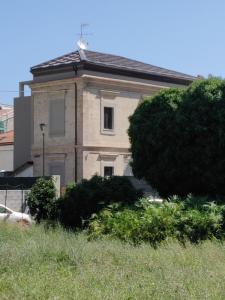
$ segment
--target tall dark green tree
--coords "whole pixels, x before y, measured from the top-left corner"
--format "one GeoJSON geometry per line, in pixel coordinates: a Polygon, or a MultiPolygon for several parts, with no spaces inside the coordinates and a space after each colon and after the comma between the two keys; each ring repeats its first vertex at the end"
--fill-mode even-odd
{"type": "Polygon", "coordinates": [[[152,97],[146,99],[139,105],[134,114],[130,118],[130,127],[128,131],[130,139],[133,162],[132,164],[134,175],[140,178],[145,178],[153,187],[157,189],[162,196],[168,196],[173,194],[184,195],[191,193],[198,194],[221,195],[225,195],[225,81],[217,78],[213,78],[206,80],[196,80],[192,85],[185,89],[167,89],[152,97]]]}

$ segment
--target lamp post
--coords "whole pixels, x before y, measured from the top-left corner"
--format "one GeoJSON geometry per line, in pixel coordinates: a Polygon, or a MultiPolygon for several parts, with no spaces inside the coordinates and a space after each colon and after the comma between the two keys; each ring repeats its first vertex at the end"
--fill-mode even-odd
{"type": "Polygon", "coordinates": [[[45,130],[46,124],[44,123],[40,123],[39,126],[40,124],[40,129],[42,133],[42,158],[43,160],[42,165],[43,163],[42,167],[43,167],[42,171],[42,175],[44,178],[45,174],[45,133],[44,128],[45,130]]]}

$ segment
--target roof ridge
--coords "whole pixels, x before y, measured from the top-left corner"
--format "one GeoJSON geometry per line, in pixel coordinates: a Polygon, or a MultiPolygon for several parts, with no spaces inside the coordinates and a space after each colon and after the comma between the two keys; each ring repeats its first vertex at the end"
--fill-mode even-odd
{"type": "Polygon", "coordinates": [[[84,50],[83,49],[79,49],[78,51],[81,61],[87,61],[87,58],[84,50]]]}

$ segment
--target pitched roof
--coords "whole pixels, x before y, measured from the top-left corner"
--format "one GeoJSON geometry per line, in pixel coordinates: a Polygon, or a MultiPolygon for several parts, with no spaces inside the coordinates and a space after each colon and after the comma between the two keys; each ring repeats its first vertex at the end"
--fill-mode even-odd
{"type": "Polygon", "coordinates": [[[14,141],[14,131],[12,130],[13,131],[9,131],[4,133],[0,133],[0,146],[7,145],[12,145],[14,141]]]}
{"type": "Polygon", "coordinates": [[[45,62],[35,66],[31,68],[31,72],[34,74],[39,71],[56,69],[64,67],[83,64],[87,69],[91,67],[102,67],[107,68],[113,70],[117,70],[130,72],[130,76],[133,73],[164,77],[171,78],[187,80],[188,81],[192,81],[196,79],[196,77],[179,72],[159,67],[149,64],[130,59],[125,57],[109,54],[102,53],[86,50],[79,50],[56,58],[45,62]]]}

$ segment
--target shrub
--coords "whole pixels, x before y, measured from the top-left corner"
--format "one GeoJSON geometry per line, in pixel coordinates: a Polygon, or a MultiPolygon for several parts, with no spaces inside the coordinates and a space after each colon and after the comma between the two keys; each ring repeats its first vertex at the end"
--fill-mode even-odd
{"type": "Polygon", "coordinates": [[[114,176],[109,178],[105,178],[98,176],[94,176],[89,180],[83,179],[80,183],[67,186],[66,192],[62,202],[61,211],[61,220],[64,225],[68,227],[81,227],[84,225],[84,221],[89,218],[94,213],[99,211],[111,203],[121,203],[125,205],[134,203],[142,194],[142,192],[135,189],[131,183],[128,179],[124,177],[114,176]]]}
{"type": "Polygon", "coordinates": [[[40,177],[32,187],[30,193],[28,194],[27,203],[31,214],[35,219],[38,223],[42,220],[51,220],[56,219],[58,211],[58,204],[59,202],[56,197],[56,191],[53,179],[46,179],[42,177],[40,177]]]}
{"type": "Polygon", "coordinates": [[[221,80],[216,78],[212,78],[207,80],[198,80],[193,83],[187,89],[170,89],[161,91],[160,93],[150,98],[146,98],[137,108],[130,120],[129,134],[133,161],[132,166],[134,175],[140,178],[144,178],[158,191],[161,196],[166,197],[175,194],[185,196],[190,193],[198,195],[208,195],[212,196],[221,195],[225,195],[225,187],[224,183],[225,173],[225,80],[221,80]]]}
{"type": "Polygon", "coordinates": [[[143,242],[149,242],[151,245],[156,246],[160,243],[168,238],[175,238],[184,244],[186,240],[188,240],[193,243],[197,243],[202,240],[215,238],[220,239],[224,238],[224,206],[218,205],[211,203],[205,204],[194,208],[184,204],[184,202],[166,202],[160,205],[151,203],[141,200],[137,205],[129,208],[119,207],[110,207],[106,208],[97,214],[93,215],[89,222],[88,230],[90,237],[95,238],[103,235],[107,235],[118,238],[125,241],[130,241],[135,244],[143,242]]]}

